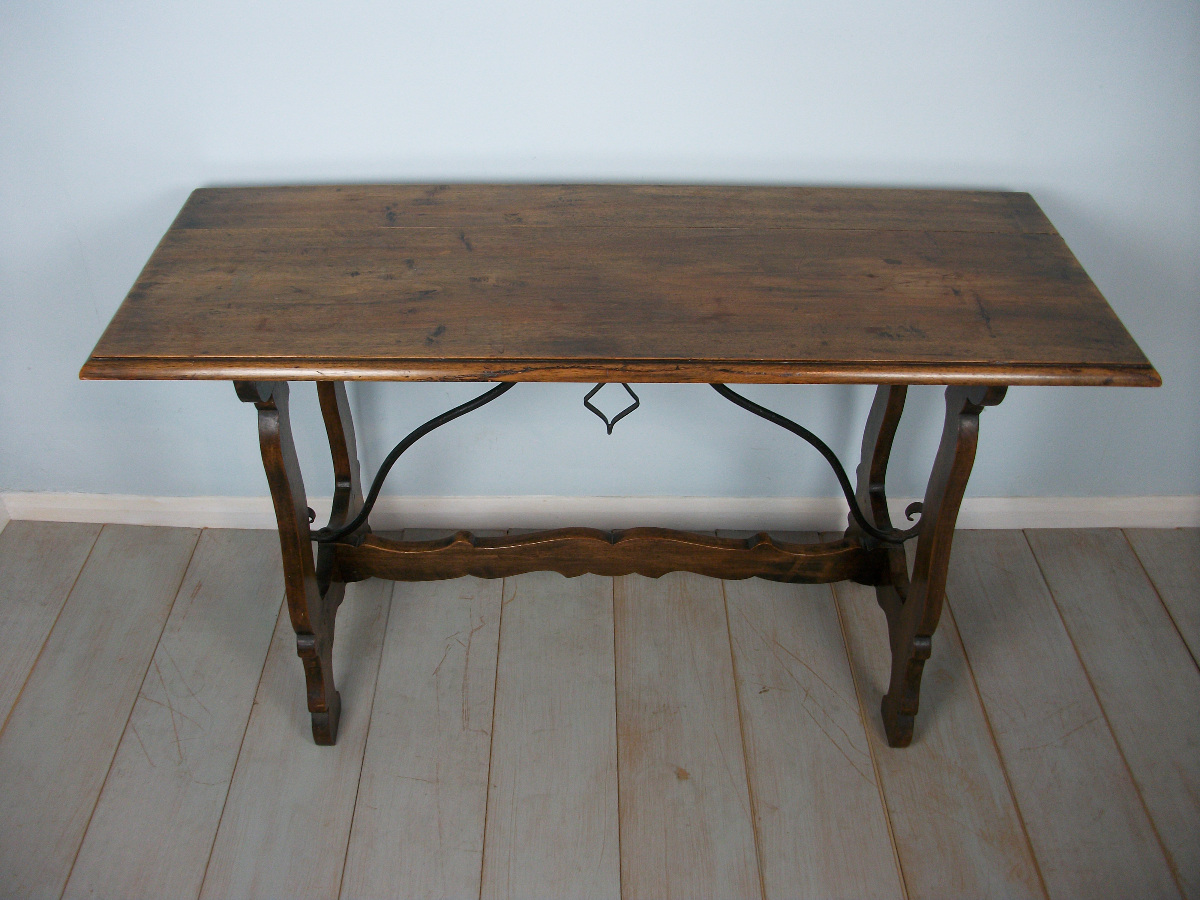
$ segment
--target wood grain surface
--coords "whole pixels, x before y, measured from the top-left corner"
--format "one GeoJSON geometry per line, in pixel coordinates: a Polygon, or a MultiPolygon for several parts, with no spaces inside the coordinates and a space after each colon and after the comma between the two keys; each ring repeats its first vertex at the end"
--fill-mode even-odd
{"type": "Polygon", "coordinates": [[[431,541],[397,541],[371,534],[357,544],[336,544],[335,576],[347,582],[376,577],[407,581],[434,580],[468,575],[495,579],[535,571],[554,571],[572,578],[582,574],[618,575],[635,574],[657,577],[673,571],[686,571],[728,579],[757,577],[786,582],[825,583],[847,579],[874,585],[884,578],[885,555],[864,548],[856,538],[838,538],[824,543],[806,544],[778,540],[762,532],[743,538],[726,538],[662,528],[643,527],[610,532],[587,528],[565,528],[499,537],[478,536],[462,531],[431,541]]]}
{"type": "MultiPolygon", "coordinates": [[[[723,585],[732,634],[725,633],[720,582],[685,575],[611,580],[531,576],[501,581],[352,586],[340,615],[336,662],[348,704],[342,737],[333,749],[312,746],[289,622],[279,617],[253,707],[247,701],[250,654],[263,658],[267,615],[282,593],[273,534],[204,532],[183,576],[194,532],[149,528],[85,527],[14,521],[23,548],[0,544],[0,615],[20,632],[22,603],[62,597],[72,568],[83,566],[0,738],[0,881],[4,896],[60,896],[68,869],[66,896],[196,896],[195,874],[220,831],[205,873],[207,896],[478,897],[481,865],[495,873],[492,892],[502,894],[513,833],[540,836],[512,861],[527,868],[508,881],[526,896],[563,896],[561,872],[589,853],[609,868],[593,895],[614,892],[609,788],[580,799],[561,787],[571,771],[606,772],[617,757],[623,896],[760,896],[753,868],[757,849],[767,896],[863,896],[846,875],[887,892],[886,850],[853,813],[871,792],[850,767],[864,759],[845,697],[847,663],[820,589],[743,580],[723,585]],[[185,783],[174,729],[185,760],[201,783],[227,778],[229,735],[246,730],[219,826],[206,795],[221,785],[185,783]],[[826,791],[852,776],[863,786],[832,813],[826,791]],[[496,727],[497,788],[487,809],[489,723],[496,727]],[[582,810],[578,820],[554,829],[541,820],[566,807],[582,810]],[[499,702],[490,713],[498,637],[503,660],[499,702]],[[818,848],[839,835],[846,845],[821,858],[818,848]],[[619,742],[611,729],[614,694],[621,710],[619,742]],[[30,560],[52,550],[63,555],[39,568],[30,560]],[[480,860],[485,842],[498,855],[480,860]]],[[[837,610],[907,898],[1174,896],[1194,894],[1196,676],[1168,619],[1195,605],[1196,529],[1128,531],[1145,575],[1115,531],[960,533],[946,608],[925,669],[924,707],[909,751],[887,748],[877,710],[889,676],[887,630],[872,588],[837,584],[837,610]]]]}
{"type": "Polygon", "coordinates": [[[408,898],[479,897],[500,616],[502,581],[465,578],[429,584],[396,584],[394,590],[373,708],[371,729],[362,768],[342,888],[342,896],[408,898]]]}
{"type": "Polygon", "coordinates": [[[624,898],[710,897],[742,900],[764,897],[746,770],[722,583],[690,573],[671,573],[655,580],[635,575],[614,578],[614,604],[621,841],[621,893],[624,898]]]}
{"type": "Polygon", "coordinates": [[[484,900],[521,900],[525,898],[621,898],[616,719],[611,579],[597,576],[570,578],[543,572],[505,579],[495,692],[495,725],[492,742],[481,896],[484,900]]]}
{"type": "Polygon", "coordinates": [[[1027,194],[915,190],[680,186],[380,185],[205,189],[195,192],[156,250],[81,373],[85,378],[177,378],[759,382],[902,381],[1152,385],[1160,379],[1050,223],[1027,194]]]}
{"type": "Polygon", "coordinates": [[[890,822],[909,900],[932,900],[951,897],[1043,898],[1047,895],[982,706],[949,608],[932,641],[932,656],[924,666],[923,714],[917,718],[912,748],[902,753],[888,747],[883,728],[873,714],[889,685],[889,638],[885,619],[872,588],[842,582],[834,586],[848,653],[890,822]]]}
{"type": "Polygon", "coordinates": [[[0,728],[7,719],[101,529],[101,525],[80,523],[50,523],[14,521],[7,524],[0,535],[0,569],[5,575],[0,581],[0,728]]]}
{"type": "Polygon", "coordinates": [[[295,637],[286,612],[280,612],[210,856],[200,896],[204,900],[219,898],[331,898],[339,893],[371,715],[372,704],[393,585],[374,581],[350,586],[338,618],[339,645],[334,662],[347,705],[337,746],[318,746],[311,741],[304,688],[296,676],[295,637]]]}
{"type": "MultiPolygon", "coordinates": [[[[904,895],[885,812],[842,635],[833,593],[827,585],[784,585],[750,581],[726,581],[724,589],[749,786],[758,837],[765,897],[769,900],[797,897],[899,898],[904,895]]],[[[786,537],[796,542],[817,540],[816,535],[799,534],[786,537]]]]}
{"type": "Polygon", "coordinates": [[[1014,531],[963,531],[958,534],[947,590],[962,642],[1033,848],[1050,897],[1179,897],[1179,884],[1113,735],[1105,712],[1058,611],[1025,535],[1014,531]]]}
{"type": "Polygon", "coordinates": [[[1200,581],[1200,530],[1194,529],[1126,529],[1125,534],[1195,660],[1200,664],[1200,590],[1196,589],[1200,581]]]}
{"type": "Polygon", "coordinates": [[[1200,671],[1124,534],[1118,529],[1067,530],[1031,530],[1026,533],[1062,617],[1181,884],[1188,898],[1200,897],[1200,671]],[[1113,653],[1116,645],[1123,645],[1124,653],[1113,653]]]}
{"type": "Polygon", "coordinates": [[[0,737],[0,897],[59,896],[66,883],[139,690],[200,534],[197,530],[106,525],[100,533],[0,737]]]}
{"type": "Polygon", "coordinates": [[[144,679],[63,897],[196,897],[200,889],[283,596],[282,575],[276,536],[270,531],[204,530],[144,679]]]}

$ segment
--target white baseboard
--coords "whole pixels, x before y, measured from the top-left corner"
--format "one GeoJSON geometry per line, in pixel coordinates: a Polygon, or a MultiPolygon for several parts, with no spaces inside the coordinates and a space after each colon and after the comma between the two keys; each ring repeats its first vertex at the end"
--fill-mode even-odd
{"type": "MultiPolygon", "coordinates": [[[[643,525],[704,530],[841,530],[846,524],[845,502],[835,498],[609,497],[493,496],[485,497],[381,497],[370,520],[375,530],[394,530],[406,527],[495,529],[582,526],[617,528],[643,525]]],[[[0,493],[0,528],[8,520],[71,521],[197,527],[268,529],[276,527],[271,502],[267,497],[185,497],[37,492],[0,493]]],[[[957,523],[962,528],[1200,527],[1200,495],[1156,497],[969,498],[964,501],[957,523]]],[[[320,523],[328,516],[329,498],[310,500],[320,523]]],[[[891,504],[896,519],[909,501],[900,499],[891,504]]]]}

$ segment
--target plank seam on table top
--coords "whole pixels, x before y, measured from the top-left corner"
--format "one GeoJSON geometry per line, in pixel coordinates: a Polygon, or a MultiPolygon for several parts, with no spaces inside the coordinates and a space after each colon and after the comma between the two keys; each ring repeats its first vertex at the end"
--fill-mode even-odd
{"type": "MultiPolygon", "coordinates": [[[[1058,233],[1052,223],[1028,192],[937,189],[775,187],[746,191],[734,186],[678,186],[679,192],[610,192],[610,197],[596,196],[571,199],[549,195],[560,185],[453,185],[461,196],[431,203],[404,194],[422,185],[344,185],[350,191],[369,189],[374,197],[357,197],[334,185],[306,190],[295,186],[199,188],[191,193],[172,224],[172,230],[232,227],[220,219],[236,211],[229,200],[250,205],[251,221],[282,201],[284,211],[295,200],[324,202],[327,210],[343,216],[382,214],[385,221],[373,223],[381,227],[410,227],[411,223],[399,217],[434,218],[484,200],[483,214],[505,216],[495,224],[510,227],[541,227],[575,223],[582,216],[607,219],[607,224],[654,227],[643,220],[663,210],[663,204],[729,203],[731,207],[712,209],[705,214],[714,221],[752,219],[752,205],[762,205],[763,196],[774,194],[778,205],[766,205],[768,215],[786,217],[784,227],[871,227],[839,224],[838,216],[879,217],[880,209],[869,205],[839,210],[820,200],[821,194],[864,197],[871,195],[878,201],[934,201],[941,209],[956,200],[968,199],[972,214],[1005,223],[1007,233],[1058,233]],[[564,221],[524,221],[521,213],[559,218],[564,221]],[[510,188],[495,197],[487,197],[488,189],[510,188]],[[377,204],[388,199],[397,205],[385,204],[381,210],[377,204]],[[804,225],[804,220],[816,220],[817,226],[804,225]],[[313,197],[297,197],[303,191],[313,197]]],[[[891,223],[873,226],[881,230],[893,230],[891,223]]],[[[577,185],[585,195],[590,185],[577,185]]],[[[912,226],[898,230],[927,230],[912,226]]],[[[709,227],[702,223],[681,227],[709,227]]]]}

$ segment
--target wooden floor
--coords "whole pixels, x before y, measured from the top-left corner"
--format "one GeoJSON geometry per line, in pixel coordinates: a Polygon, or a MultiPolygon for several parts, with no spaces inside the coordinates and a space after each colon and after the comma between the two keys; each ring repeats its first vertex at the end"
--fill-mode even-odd
{"type": "Polygon", "coordinates": [[[906,751],[886,748],[877,710],[888,667],[883,617],[868,588],[718,581],[695,576],[566,579],[554,574],[411,585],[370,581],[351,587],[339,616],[335,663],[345,711],[336,748],[316,748],[309,734],[301,671],[286,611],[274,533],[11,522],[0,540],[0,897],[350,897],[547,898],[1200,897],[1200,530],[959,532],[944,615],[928,665],[914,743],[906,751]]]}

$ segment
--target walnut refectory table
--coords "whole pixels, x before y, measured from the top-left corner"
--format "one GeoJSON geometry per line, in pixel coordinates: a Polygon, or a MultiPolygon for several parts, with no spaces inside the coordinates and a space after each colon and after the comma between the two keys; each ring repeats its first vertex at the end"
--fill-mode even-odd
{"type": "Polygon", "coordinates": [[[80,373],[88,379],[231,379],[240,398],[256,405],[261,451],[278,521],[290,615],[304,669],[315,740],[326,745],[335,741],[341,705],[331,669],[335,617],[346,583],[374,576],[403,580],[506,576],[533,570],[612,575],[686,570],[723,578],[761,577],[788,582],[855,581],[875,587],[891,633],[892,675],[881,713],[891,745],[910,742],[923,667],[940,614],[955,522],[976,450],[979,413],[1002,400],[1008,384],[1157,386],[1159,377],[1036,203],[1028,194],[972,191],[700,186],[368,185],[205,189],[192,193],[80,373]],[[516,382],[707,382],[730,400],[812,442],[833,465],[850,506],[849,527],[838,540],[808,545],[776,541],[763,534],[742,541],[648,527],[612,532],[573,528],[505,538],[479,538],[463,532],[441,541],[401,542],[371,534],[366,516],[392,461],[421,435],[499,396],[516,382]],[[393,450],[364,500],[344,381],[353,380],[501,382],[480,397],[418,428],[393,450]],[[864,435],[855,489],[828,448],[802,427],[741,397],[725,383],[836,383],[878,384],[864,435]],[[909,384],[946,384],[944,427],[917,523],[901,531],[888,518],[884,473],[909,384]],[[315,380],[336,473],[330,525],[313,532],[288,418],[290,380],[315,380]],[[917,540],[911,568],[902,547],[917,540]]]}

